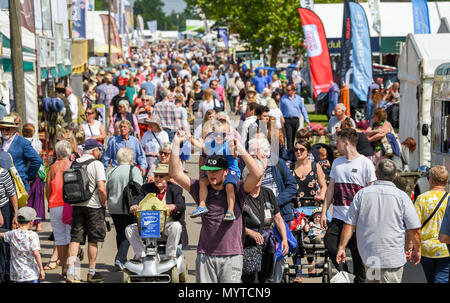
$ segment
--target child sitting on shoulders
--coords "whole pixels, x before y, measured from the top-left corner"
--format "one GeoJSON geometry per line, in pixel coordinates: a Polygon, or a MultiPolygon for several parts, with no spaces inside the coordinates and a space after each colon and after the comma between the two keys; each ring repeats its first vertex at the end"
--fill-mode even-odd
{"type": "MultiPolygon", "coordinates": [[[[207,158],[214,155],[223,155],[228,162],[228,167],[229,171],[224,182],[225,190],[226,190],[228,207],[223,220],[226,221],[231,221],[235,220],[234,212],[235,198],[235,190],[241,174],[238,164],[238,157],[236,139],[230,136],[229,127],[228,123],[224,119],[222,122],[216,121],[213,127],[213,132],[206,137],[204,142],[201,140],[197,140],[192,137],[190,139],[192,144],[202,149],[207,158]]],[[[207,189],[209,182],[206,173],[200,178],[199,205],[196,210],[192,213],[191,217],[196,217],[205,214],[209,211],[206,205],[206,200],[208,191],[207,189]]],[[[206,171],[202,169],[203,172],[206,171]]]]}
{"type": "Polygon", "coordinates": [[[0,233],[0,238],[3,238],[6,243],[10,243],[11,251],[10,277],[12,282],[23,283],[37,283],[45,278],[45,272],[42,263],[40,252],[40,243],[38,235],[32,230],[33,221],[40,218],[36,216],[36,212],[33,208],[25,206],[19,209],[17,213],[17,219],[19,224],[19,228],[4,233],[0,233]]]}

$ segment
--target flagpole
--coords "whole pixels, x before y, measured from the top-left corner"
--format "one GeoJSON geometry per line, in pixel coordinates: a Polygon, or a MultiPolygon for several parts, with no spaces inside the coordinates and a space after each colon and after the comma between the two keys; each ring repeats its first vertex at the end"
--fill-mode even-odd
{"type": "Polygon", "coordinates": [[[111,2],[113,1],[109,0],[108,3],[108,61],[107,63],[109,68],[111,65],[111,2]]]}

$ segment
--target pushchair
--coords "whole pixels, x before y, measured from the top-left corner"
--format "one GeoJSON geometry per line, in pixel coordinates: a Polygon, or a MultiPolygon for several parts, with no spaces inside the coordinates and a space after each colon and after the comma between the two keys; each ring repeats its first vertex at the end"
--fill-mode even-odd
{"type": "Polygon", "coordinates": [[[180,245],[178,247],[175,259],[164,260],[167,237],[162,234],[165,228],[167,213],[164,200],[160,201],[154,194],[148,194],[141,202],[136,213],[138,230],[145,247],[145,251],[146,255],[143,260],[129,260],[124,264],[123,275],[123,283],[146,283],[150,282],[163,283],[173,283],[186,282],[187,269],[186,267],[185,258],[180,245]]]}
{"type": "MultiPolygon", "coordinates": [[[[301,276],[302,277],[322,277],[322,283],[329,283],[332,276],[332,262],[329,256],[329,254],[323,243],[318,244],[314,243],[306,243],[305,238],[307,238],[307,234],[303,231],[303,227],[300,223],[292,232],[297,240],[298,246],[291,254],[294,265],[285,264],[283,271],[283,283],[291,283],[295,277],[301,276]],[[324,261],[316,262],[314,266],[309,266],[311,265],[301,263],[301,259],[305,257],[313,257],[316,261],[318,257],[322,257],[324,261]],[[314,274],[303,274],[303,269],[308,269],[310,268],[320,269],[314,274]]],[[[297,220],[300,221],[304,216],[310,221],[312,221],[312,215],[317,206],[304,206],[293,209],[297,220]]],[[[313,197],[304,197],[302,198],[297,198],[301,201],[313,200],[313,197]]],[[[327,210],[327,222],[331,222],[332,217],[330,212],[327,210]]]]}

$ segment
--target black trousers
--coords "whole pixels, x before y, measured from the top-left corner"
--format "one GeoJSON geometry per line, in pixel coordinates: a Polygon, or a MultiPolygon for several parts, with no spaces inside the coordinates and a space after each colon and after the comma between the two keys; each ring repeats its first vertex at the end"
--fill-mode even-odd
{"type": "Polygon", "coordinates": [[[295,136],[296,132],[299,127],[299,118],[295,117],[289,117],[285,119],[286,138],[287,144],[287,150],[289,151],[293,149],[294,145],[295,136]]]}
{"type": "Polygon", "coordinates": [[[119,260],[120,262],[125,263],[127,259],[127,256],[130,244],[125,234],[125,228],[129,225],[134,223],[134,215],[117,215],[111,214],[112,219],[115,227],[116,233],[116,245],[118,251],[116,255],[115,260],[119,260]]]}
{"type": "MultiPolygon", "coordinates": [[[[331,260],[336,268],[338,267],[336,260],[337,253],[342,231],[344,224],[343,220],[333,219],[328,226],[324,239],[324,243],[329,253],[331,260]]],[[[356,277],[354,283],[364,283],[366,279],[366,273],[364,265],[358,251],[357,245],[356,234],[354,233],[346,246],[350,249],[353,263],[353,273],[356,277]]],[[[347,263],[344,263],[344,270],[348,272],[347,263]]]]}

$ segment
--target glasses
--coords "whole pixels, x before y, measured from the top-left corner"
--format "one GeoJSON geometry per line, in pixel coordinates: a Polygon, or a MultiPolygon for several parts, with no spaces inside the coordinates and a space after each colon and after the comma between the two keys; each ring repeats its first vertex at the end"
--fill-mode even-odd
{"type": "Polygon", "coordinates": [[[294,148],[295,153],[296,152],[300,151],[300,153],[302,153],[306,151],[306,149],[304,148],[294,148]]]}
{"type": "Polygon", "coordinates": [[[170,156],[171,153],[169,152],[160,152],[160,154],[166,156],[170,156]]]}
{"type": "Polygon", "coordinates": [[[157,178],[163,178],[167,175],[158,174],[155,174],[154,176],[155,180],[157,178]]]}
{"type": "Polygon", "coordinates": [[[9,131],[13,128],[5,127],[7,128],[0,128],[0,131],[9,131]]]}
{"type": "Polygon", "coordinates": [[[89,115],[94,114],[93,112],[87,112],[85,113],[89,115]]]}

